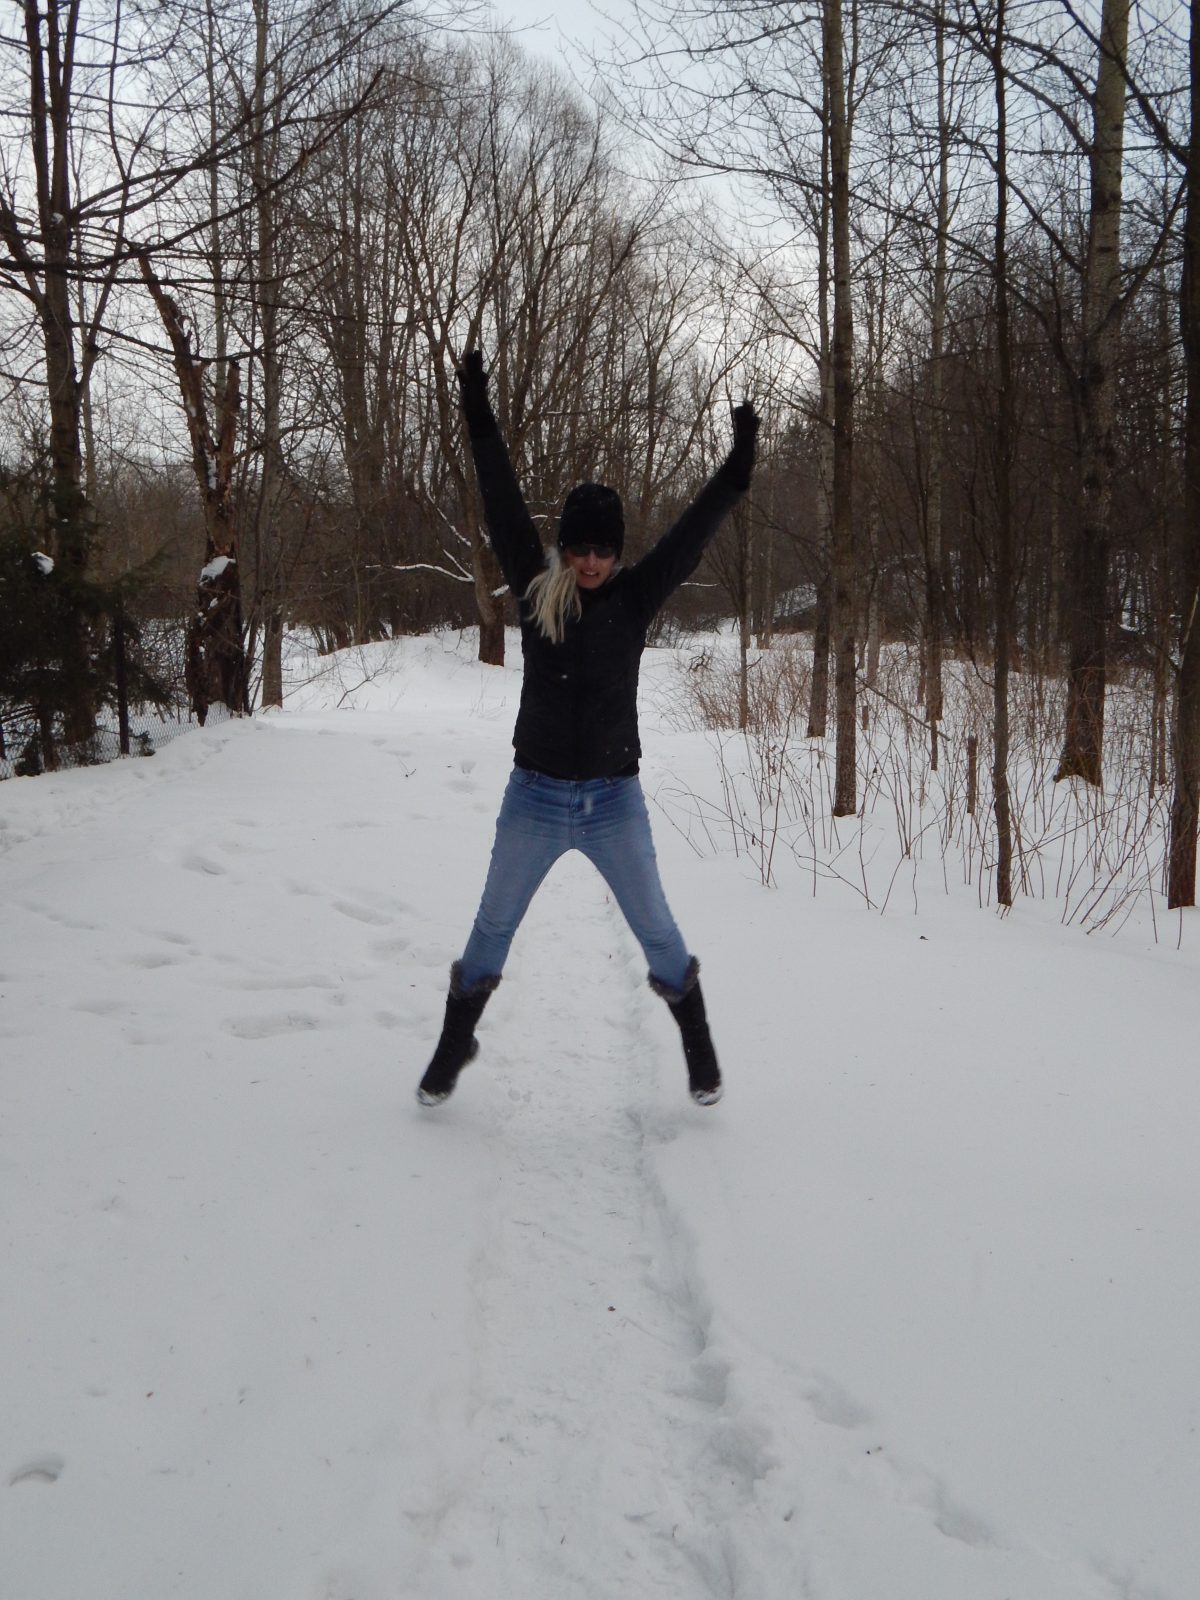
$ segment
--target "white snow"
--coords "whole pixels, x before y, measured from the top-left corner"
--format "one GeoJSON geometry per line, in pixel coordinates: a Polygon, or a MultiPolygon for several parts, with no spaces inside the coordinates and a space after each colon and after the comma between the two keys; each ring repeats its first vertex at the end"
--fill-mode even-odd
{"type": "Polygon", "coordinates": [[[48,576],[54,571],[55,565],[53,558],[43,552],[35,551],[32,555],[32,559],[42,574],[48,576]]]}
{"type": "Polygon", "coordinates": [[[4,1600],[653,1600],[1193,1600],[1200,1561],[1197,944],[1190,916],[1181,947],[1129,919],[1117,938],[1059,925],[1054,907],[1026,899],[1003,921],[952,880],[874,913],[837,881],[761,887],[751,859],[692,848],[678,822],[679,794],[714,792],[711,743],[662,717],[676,670],[671,651],[652,652],[643,671],[646,792],[670,792],[676,824],[652,807],[666,891],[702,967],[728,1094],[712,1111],[689,1104],[677,1037],[603,884],[578,857],[561,862],[535,902],[479,1031],[483,1049],[445,1108],[423,1112],[412,1099],[480,890],[510,756],[520,668],[480,668],[468,639],[445,636],[341,656],[276,713],[196,730],[146,760],[0,784],[0,1593],[4,1600]]]}
{"type": "Polygon", "coordinates": [[[214,582],[219,579],[230,565],[235,564],[235,558],[227,556],[218,556],[204,566],[200,573],[200,583],[214,582]]]}

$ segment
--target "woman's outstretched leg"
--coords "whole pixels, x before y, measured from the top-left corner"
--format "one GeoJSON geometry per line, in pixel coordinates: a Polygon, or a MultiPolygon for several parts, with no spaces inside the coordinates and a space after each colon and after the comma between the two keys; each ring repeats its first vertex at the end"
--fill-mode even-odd
{"type": "Polygon", "coordinates": [[[440,1104],[452,1093],[461,1070],[477,1054],[479,1046],[474,1031],[485,1006],[500,981],[499,976],[482,978],[469,988],[463,983],[461,961],[452,965],[441,1035],[417,1091],[419,1104],[430,1107],[440,1104]]]}
{"type": "Polygon", "coordinates": [[[533,897],[555,860],[566,847],[564,833],[553,826],[553,810],[538,793],[537,775],[514,769],[499,814],[489,870],[480,905],[463,957],[453,964],[441,1036],[416,1094],[421,1105],[438,1106],[452,1094],[460,1072],[479,1051],[474,1029],[487,1002],[497,986],[513,939],[533,897]]]}
{"type": "Polygon", "coordinates": [[[580,846],[602,873],[646,956],[651,987],[665,999],[680,1030],[692,1097],[699,1105],[713,1105],[722,1095],[722,1079],[708,1024],[696,957],[690,957],[663,893],[644,799],[637,778],[611,780],[594,802],[591,825],[581,828],[580,846]]]}
{"type": "Polygon", "coordinates": [[[684,983],[680,990],[670,989],[651,976],[650,985],[666,1002],[680,1031],[689,1077],[689,1092],[696,1103],[705,1106],[715,1104],[721,1097],[723,1090],[722,1078],[707,1020],[705,1004],[699,981],[699,961],[692,957],[684,983]]]}
{"type": "Polygon", "coordinates": [[[569,848],[565,807],[558,804],[552,781],[519,768],[512,772],[500,810],[487,878],[476,917],[461,960],[463,982],[470,987],[486,977],[500,977],[515,935],[533,898],[555,861],[569,848]]]}

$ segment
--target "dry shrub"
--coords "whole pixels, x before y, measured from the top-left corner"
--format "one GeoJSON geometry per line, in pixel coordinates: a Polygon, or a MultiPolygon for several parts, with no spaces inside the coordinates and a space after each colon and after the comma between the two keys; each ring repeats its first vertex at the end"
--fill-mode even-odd
{"type": "MultiPolygon", "coordinates": [[[[811,652],[803,649],[798,638],[788,637],[770,649],[751,653],[746,674],[747,728],[755,734],[774,735],[806,723],[811,682],[811,652]]],[[[686,687],[685,714],[689,725],[714,730],[738,730],[741,724],[741,662],[730,662],[727,651],[715,644],[688,658],[684,666],[686,687]]]]}
{"type": "MultiPolygon", "coordinates": [[[[736,647],[718,643],[681,664],[679,721],[713,732],[720,784],[720,800],[689,799],[703,812],[708,839],[754,860],[764,884],[776,882],[782,861],[800,866],[813,885],[832,879],[853,886],[868,906],[883,910],[903,883],[913,896],[932,879],[948,891],[952,878],[975,887],[980,904],[992,903],[997,850],[991,791],[992,685],[985,672],[969,662],[946,668],[944,717],[939,729],[937,770],[931,770],[931,732],[917,699],[918,665],[914,654],[899,646],[884,651],[876,681],[859,689],[868,727],[858,727],[859,814],[853,819],[832,818],[833,741],[806,738],[811,661],[809,640],[792,637],[751,659],[747,681],[748,725],[739,730],[741,677],[736,647]],[[978,748],[978,798],[972,811],[968,791],[968,741],[974,737],[978,748]]],[[[1129,674],[1108,696],[1104,790],[1053,781],[1063,734],[1066,686],[1059,678],[1014,673],[1010,701],[1012,750],[1009,774],[1012,795],[1016,886],[1022,894],[1056,903],[1062,921],[1093,931],[1121,927],[1136,911],[1158,935],[1169,795],[1154,785],[1152,767],[1152,689],[1148,675],[1129,674]]]]}

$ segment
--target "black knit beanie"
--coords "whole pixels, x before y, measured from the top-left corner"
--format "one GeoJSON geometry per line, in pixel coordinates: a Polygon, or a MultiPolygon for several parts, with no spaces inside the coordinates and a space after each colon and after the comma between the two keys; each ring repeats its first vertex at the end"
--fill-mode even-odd
{"type": "Polygon", "coordinates": [[[566,548],[574,544],[592,543],[612,546],[617,555],[622,553],[624,538],[624,521],[622,504],[619,494],[612,488],[598,483],[586,482],[575,486],[566,497],[560,519],[558,534],[558,547],[566,548]]]}

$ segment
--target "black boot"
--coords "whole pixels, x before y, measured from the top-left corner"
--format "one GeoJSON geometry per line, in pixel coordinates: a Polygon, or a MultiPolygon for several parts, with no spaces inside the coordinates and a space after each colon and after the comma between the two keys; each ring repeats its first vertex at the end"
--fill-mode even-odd
{"type": "Polygon", "coordinates": [[[479,1048],[474,1029],[491,995],[500,982],[500,976],[483,977],[468,989],[463,987],[461,962],[453,963],[442,1031],[435,1052],[416,1092],[419,1103],[426,1106],[435,1106],[445,1101],[453,1091],[460,1071],[476,1054],[479,1048]]]}
{"type": "Polygon", "coordinates": [[[707,1021],[703,997],[698,978],[699,962],[693,956],[689,962],[682,989],[677,991],[651,975],[649,979],[651,988],[665,999],[680,1030],[688,1071],[690,1092],[694,1101],[703,1106],[715,1104],[722,1096],[722,1079],[707,1021]]]}

